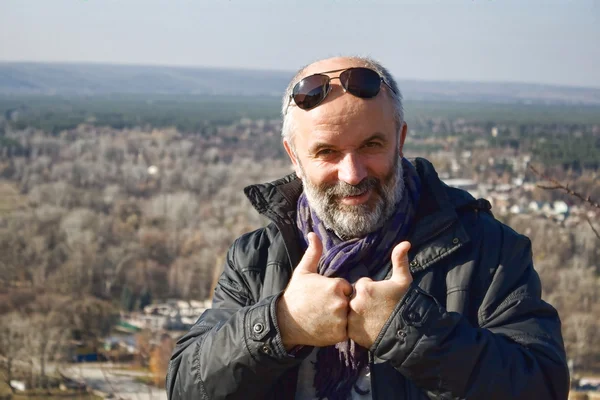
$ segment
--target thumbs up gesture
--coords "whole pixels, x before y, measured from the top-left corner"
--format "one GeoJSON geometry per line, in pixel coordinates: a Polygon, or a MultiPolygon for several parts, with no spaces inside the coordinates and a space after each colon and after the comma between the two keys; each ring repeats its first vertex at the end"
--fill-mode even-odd
{"type": "Polygon", "coordinates": [[[348,337],[367,349],[371,347],[397,304],[407,291],[413,279],[409,269],[408,260],[409,242],[405,241],[395,246],[392,252],[392,276],[387,280],[374,282],[369,278],[362,278],[354,284],[354,294],[349,302],[348,325],[348,337]]]}
{"type": "Polygon", "coordinates": [[[353,289],[351,284],[342,278],[331,278],[322,276],[318,272],[318,265],[322,252],[322,244],[315,233],[308,233],[309,246],[299,264],[296,268],[288,285],[277,305],[277,318],[284,347],[288,350],[298,345],[305,345],[321,347],[332,345],[347,339],[347,321],[349,297],[353,289]]]}

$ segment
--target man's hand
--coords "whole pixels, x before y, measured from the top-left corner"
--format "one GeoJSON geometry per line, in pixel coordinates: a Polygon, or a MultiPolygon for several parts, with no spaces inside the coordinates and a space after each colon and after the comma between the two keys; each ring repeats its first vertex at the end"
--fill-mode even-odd
{"type": "Polygon", "coordinates": [[[332,345],[347,339],[348,296],[352,293],[353,289],[349,282],[341,278],[329,278],[318,274],[317,268],[322,252],[322,245],[316,234],[312,232],[308,234],[309,246],[294,272],[287,288],[277,304],[277,319],[284,346],[288,350],[298,345],[304,345],[320,347],[332,345]]]}
{"type": "Polygon", "coordinates": [[[368,349],[372,346],[378,335],[397,304],[407,291],[412,281],[412,276],[409,269],[408,258],[408,252],[410,248],[410,242],[404,241],[394,247],[391,257],[392,261],[392,276],[387,280],[375,282],[368,278],[362,278],[356,282],[354,286],[355,294],[350,301],[350,310],[348,316],[348,337],[360,345],[368,349]]]}

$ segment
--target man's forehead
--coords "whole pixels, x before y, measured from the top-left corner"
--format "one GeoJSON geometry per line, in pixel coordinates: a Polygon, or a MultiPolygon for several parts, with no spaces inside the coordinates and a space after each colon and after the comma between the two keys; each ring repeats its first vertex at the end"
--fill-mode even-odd
{"type": "Polygon", "coordinates": [[[349,57],[335,57],[317,61],[309,65],[303,69],[300,79],[307,76],[318,73],[334,70],[353,67],[362,66],[365,64],[357,59],[349,57]]]}

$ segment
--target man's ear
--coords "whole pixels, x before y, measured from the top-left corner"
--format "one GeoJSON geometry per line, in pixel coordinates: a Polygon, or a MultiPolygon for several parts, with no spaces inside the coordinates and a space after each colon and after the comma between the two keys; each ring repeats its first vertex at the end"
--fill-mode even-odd
{"type": "Polygon", "coordinates": [[[403,121],[401,126],[399,130],[399,144],[398,142],[399,148],[398,147],[399,153],[399,157],[404,157],[403,153],[403,149],[405,141],[407,134],[407,126],[406,122],[403,121]]]}
{"type": "Polygon", "coordinates": [[[284,138],[283,140],[283,144],[286,151],[292,163],[297,176],[301,178],[301,170],[299,166],[300,165],[295,152],[293,148],[293,145],[288,138],[284,138]]]}

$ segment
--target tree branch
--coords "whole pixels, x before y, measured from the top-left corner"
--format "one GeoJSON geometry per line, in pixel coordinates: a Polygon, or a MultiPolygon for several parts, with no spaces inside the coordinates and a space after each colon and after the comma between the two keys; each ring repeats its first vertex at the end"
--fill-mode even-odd
{"type": "Polygon", "coordinates": [[[594,233],[599,240],[600,238],[600,234],[595,228],[592,224],[589,218],[586,218],[586,220],[594,233]]]}
{"type": "Polygon", "coordinates": [[[542,185],[538,184],[537,187],[548,190],[562,190],[570,195],[578,198],[582,201],[586,203],[595,208],[600,209],[600,203],[592,199],[589,195],[585,196],[569,188],[568,185],[564,185],[556,180],[548,177],[539,172],[534,166],[530,164],[529,169],[537,176],[553,184],[555,186],[550,186],[542,185]]]}

